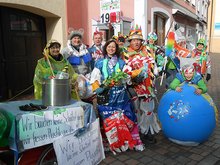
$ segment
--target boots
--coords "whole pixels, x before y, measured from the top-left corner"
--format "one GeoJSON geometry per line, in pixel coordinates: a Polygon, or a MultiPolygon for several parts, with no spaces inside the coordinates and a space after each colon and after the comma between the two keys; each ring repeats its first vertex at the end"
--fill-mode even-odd
{"type": "Polygon", "coordinates": [[[150,130],[144,137],[147,143],[151,144],[155,144],[157,141],[154,134],[151,134],[150,130]]]}

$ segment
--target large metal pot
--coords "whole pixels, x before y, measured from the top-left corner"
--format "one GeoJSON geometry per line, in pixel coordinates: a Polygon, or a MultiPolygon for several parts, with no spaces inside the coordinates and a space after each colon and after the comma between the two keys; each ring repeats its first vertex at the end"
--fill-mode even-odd
{"type": "Polygon", "coordinates": [[[43,105],[48,106],[62,106],[69,105],[71,102],[71,89],[70,80],[68,79],[49,79],[45,80],[42,86],[42,101],[43,105]]]}

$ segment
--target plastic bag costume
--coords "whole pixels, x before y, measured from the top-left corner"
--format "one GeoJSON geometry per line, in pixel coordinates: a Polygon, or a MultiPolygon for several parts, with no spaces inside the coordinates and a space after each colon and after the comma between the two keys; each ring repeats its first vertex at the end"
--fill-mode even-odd
{"type": "Polygon", "coordinates": [[[195,65],[196,72],[200,73],[201,75],[205,75],[207,72],[207,74],[211,74],[211,62],[210,57],[208,53],[208,52],[205,51],[206,47],[206,41],[202,38],[198,40],[197,45],[198,47],[198,44],[203,44],[204,46],[204,50],[201,50],[201,51],[197,49],[197,48],[193,50],[192,56],[193,58],[197,58],[198,60],[198,65],[195,65]]]}
{"type": "Polygon", "coordinates": [[[110,150],[114,153],[124,151],[129,148],[131,149],[135,148],[137,150],[143,150],[144,148],[139,135],[138,128],[136,122],[136,118],[131,101],[127,93],[125,82],[120,81],[119,84],[114,84],[114,78],[112,78],[110,83],[107,83],[109,79],[113,76],[119,77],[117,74],[126,74],[121,71],[126,63],[121,59],[114,55],[111,59],[107,58],[98,60],[93,71],[91,75],[91,83],[98,82],[102,87],[105,83],[105,89],[107,92],[104,91],[103,94],[106,100],[99,102],[99,95],[97,96],[98,102],[98,110],[101,117],[103,121],[103,127],[105,131],[105,136],[107,136],[108,141],[110,145],[110,150]]]}
{"type": "Polygon", "coordinates": [[[193,84],[198,86],[198,88],[202,90],[202,93],[206,93],[207,91],[207,87],[201,75],[195,71],[195,69],[193,65],[185,65],[181,68],[181,72],[176,74],[176,78],[172,81],[170,85],[170,89],[174,90],[177,88],[175,87],[181,86],[179,85],[185,82],[187,84],[193,84]],[[185,72],[193,72],[193,76],[191,80],[187,80],[185,76],[184,75],[185,72]]]}
{"type": "Polygon", "coordinates": [[[78,75],[79,73],[79,78],[77,81],[79,85],[79,91],[80,91],[79,95],[81,99],[87,99],[93,96],[95,94],[92,92],[92,88],[91,85],[89,81],[90,80],[91,68],[92,57],[88,50],[87,49],[86,45],[82,43],[78,46],[78,50],[72,45],[72,41],[70,40],[76,36],[78,36],[81,40],[84,32],[84,30],[82,29],[77,30],[71,29],[70,32],[69,39],[67,43],[67,47],[66,47],[61,51],[65,58],[66,59],[67,59],[72,66],[74,70],[78,75]]]}
{"type": "MultiPolygon", "coordinates": [[[[55,60],[50,54],[49,56],[49,50],[50,44],[54,41],[52,40],[50,41],[49,41],[44,50],[44,57],[38,60],[37,65],[35,69],[35,73],[33,81],[34,87],[34,91],[35,99],[41,99],[42,97],[42,84],[45,78],[46,79],[50,79],[55,77],[52,76],[56,75],[55,76],[61,71],[64,71],[68,73],[74,88],[75,84],[74,86],[78,76],[79,75],[75,73],[72,67],[68,61],[62,56],[60,61],[55,60]],[[52,66],[53,73],[52,74],[51,68],[52,66]]],[[[78,100],[79,98],[75,89],[73,89],[71,93],[73,99],[77,99],[78,100]]]]}
{"type": "MultiPolygon", "coordinates": [[[[132,96],[132,100],[134,104],[137,115],[138,120],[138,124],[142,134],[148,134],[149,132],[152,134],[157,133],[160,131],[160,127],[157,120],[156,114],[153,112],[155,107],[154,102],[154,82],[155,74],[157,74],[157,66],[156,66],[154,58],[150,55],[145,46],[142,45],[139,49],[138,51],[134,50],[129,45],[127,49],[124,53],[124,57],[126,61],[127,65],[124,69],[124,71],[130,75],[132,79],[131,80],[132,82],[130,88],[132,90],[134,90],[132,96]]],[[[128,39],[130,40],[135,39],[139,39],[143,41],[143,39],[142,34],[140,29],[136,28],[136,29],[130,31],[130,33],[128,39]]]]}

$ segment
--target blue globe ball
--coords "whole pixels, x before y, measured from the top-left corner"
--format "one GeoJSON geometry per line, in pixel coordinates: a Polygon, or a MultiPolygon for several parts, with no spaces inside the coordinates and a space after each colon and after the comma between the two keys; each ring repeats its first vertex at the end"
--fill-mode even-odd
{"type": "Polygon", "coordinates": [[[194,93],[196,88],[191,85],[184,84],[182,87],[182,92],[177,92],[173,90],[170,90],[165,93],[161,99],[158,108],[158,117],[161,123],[163,132],[166,137],[172,141],[179,144],[184,145],[194,146],[207,140],[213,132],[216,125],[214,104],[211,98],[208,94],[198,95],[194,93]]]}

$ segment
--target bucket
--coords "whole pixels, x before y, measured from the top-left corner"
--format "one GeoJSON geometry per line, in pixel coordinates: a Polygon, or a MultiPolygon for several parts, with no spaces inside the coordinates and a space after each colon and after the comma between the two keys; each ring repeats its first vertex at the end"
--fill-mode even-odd
{"type": "Polygon", "coordinates": [[[62,106],[69,105],[71,102],[71,89],[70,80],[68,79],[48,79],[44,81],[42,87],[42,101],[43,105],[48,106],[62,106]]]}

